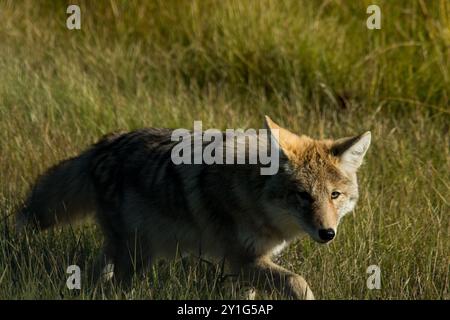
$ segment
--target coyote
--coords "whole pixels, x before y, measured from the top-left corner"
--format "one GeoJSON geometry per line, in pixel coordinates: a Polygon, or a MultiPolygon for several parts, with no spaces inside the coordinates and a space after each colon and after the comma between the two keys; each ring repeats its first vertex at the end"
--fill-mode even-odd
{"type": "Polygon", "coordinates": [[[104,266],[113,264],[114,278],[126,282],[138,270],[142,271],[157,260],[163,258],[174,258],[179,252],[192,254],[223,263],[228,273],[238,275],[238,279],[258,290],[275,291],[290,299],[314,299],[313,293],[304,278],[272,262],[273,255],[302,234],[307,234],[318,243],[326,243],[334,239],[342,217],[353,209],[358,199],[357,171],[370,144],[371,132],[337,140],[315,140],[307,136],[294,134],[266,117],[267,144],[275,144],[279,157],[279,171],[272,175],[260,175],[259,165],[201,164],[175,164],[171,159],[171,151],[177,143],[170,138],[173,130],[152,128],[108,135],[76,157],[62,161],[39,177],[16,218],[18,231],[27,228],[43,230],[60,223],[70,223],[93,212],[104,236],[104,246],[99,259],[104,266]]]}

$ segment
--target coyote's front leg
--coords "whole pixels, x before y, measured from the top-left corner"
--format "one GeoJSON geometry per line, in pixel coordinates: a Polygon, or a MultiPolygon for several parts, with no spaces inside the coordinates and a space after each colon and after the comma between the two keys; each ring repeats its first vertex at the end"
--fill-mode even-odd
{"type": "Polygon", "coordinates": [[[275,289],[284,296],[290,299],[300,299],[313,300],[314,296],[312,292],[304,278],[274,263],[268,258],[261,258],[242,267],[243,280],[247,281],[257,289],[268,291],[275,289]]]}

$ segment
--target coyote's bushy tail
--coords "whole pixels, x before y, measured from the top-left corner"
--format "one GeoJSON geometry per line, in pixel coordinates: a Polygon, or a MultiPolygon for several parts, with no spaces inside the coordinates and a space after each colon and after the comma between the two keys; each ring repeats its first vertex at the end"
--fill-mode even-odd
{"type": "Polygon", "coordinates": [[[61,162],[48,170],[38,178],[35,184],[29,194],[23,206],[18,212],[16,218],[16,227],[19,232],[25,227],[32,227],[36,229],[43,230],[60,223],[68,223],[76,220],[95,210],[95,192],[89,171],[89,152],[85,152],[79,156],[61,162]]]}

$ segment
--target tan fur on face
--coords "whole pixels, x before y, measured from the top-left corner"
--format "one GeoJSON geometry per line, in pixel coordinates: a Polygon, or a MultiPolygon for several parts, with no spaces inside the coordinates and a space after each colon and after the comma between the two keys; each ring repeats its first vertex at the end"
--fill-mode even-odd
{"type": "Polygon", "coordinates": [[[343,214],[344,207],[351,207],[346,205],[345,200],[350,198],[357,199],[357,191],[356,176],[353,174],[340,169],[340,158],[332,153],[332,148],[335,142],[331,140],[316,140],[304,135],[299,136],[287,130],[282,128],[271,120],[266,118],[267,125],[271,130],[276,129],[280,132],[278,141],[283,153],[288,160],[288,165],[298,184],[299,189],[310,194],[314,201],[312,208],[312,216],[309,222],[313,229],[311,232],[316,232],[315,230],[331,228],[336,231],[340,219],[343,214]],[[331,193],[338,190],[341,194],[340,199],[331,200],[331,193]]]}
{"type": "Polygon", "coordinates": [[[312,222],[317,229],[326,229],[331,228],[336,230],[337,228],[339,217],[336,206],[330,195],[333,190],[344,190],[349,181],[338,168],[338,159],[330,154],[330,141],[320,141],[314,140],[306,136],[300,136],[301,143],[289,148],[287,154],[296,175],[296,179],[301,182],[303,189],[310,194],[314,200],[313,210],[315,215],[312,222]]]}

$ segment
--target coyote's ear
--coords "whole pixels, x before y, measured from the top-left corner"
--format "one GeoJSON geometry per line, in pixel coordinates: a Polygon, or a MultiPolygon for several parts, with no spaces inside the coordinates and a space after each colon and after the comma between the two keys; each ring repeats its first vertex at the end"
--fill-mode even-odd
{"type": "Polygon", "coordinates": [[[342,169],[350,171],[356,171],[361,165],[364,157],[370,145],[371,139],[371,132],[369,131],[363,134],[353,137],[340,139],[334,142],[331,149],[332,154],[338,157],[340,161],[340,165],[342,169]]]}
{"type": "Polygon", "coordinates": [[[297,135],[293,133],[288,130],[281,127],[273,121],[267,116],[265,116],[266,126],[270,132],[271,136],[271,140],[277,144],[278,148],[282,150],[287,156],[293,148],[298,147],[301,142],[301,138],[297,135]]]}

